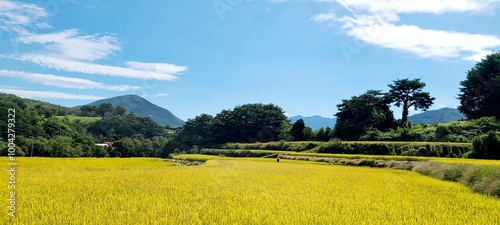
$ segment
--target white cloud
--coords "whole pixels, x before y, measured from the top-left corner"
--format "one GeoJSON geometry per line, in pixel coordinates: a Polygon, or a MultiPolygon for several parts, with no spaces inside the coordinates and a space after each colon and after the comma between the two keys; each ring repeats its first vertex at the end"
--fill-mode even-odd
{"type": "Polygon", "coordinates": [[[364,25],[354,23],[351,28],[347,28],[347,34],[365,42],[388,48],[400,50],[413,53],[421,57],[427,58],[436,57],[460,57],[467,60],[475,60],[487,54],[487,49],[491,49],[496,46],[500,46],[500,39],[494,36],[488,35],[473,34],[454,32],[422,29],[416,26],[411,26],[405,25],[399,26],[391,24],[377,25],[364,25]],[[462,57],[464,53],[472,56],[462,57]]]}
{"type": "Polygon", "coordinates": [[[58,56],[59,57],[67,59],[78,60],[92,61],[105,58],[110,55],[114,54],[121,49],[116,38],[112,36],[100,36],[97,34],[81,36],[78,35],[78,29],[71,29],[60,32],[47,34],[25,34],[19,37],[17,40],[25,44],[34,44],[32,43],[42,44],[44,48],[49,54],[58,56]]]}
{"type": "Polygon", "coordinates": [[[94,82],[89,80],[77,78],[73,78],[53,75],[51,74],[29,73],[28,72],[7,70],[0,70],[0,76],[20,78],[26,80],[30,82],[51,86],[66,88],[83,89],[99,89],[115,91],[124,91],[137,90],[140,88],[137,86],[123,85],[105,85],[102,83],[94,82]]]}
{"type": "Polygon", "coordinates": [[[104,97],[92,95],[79,95],[67,93],[60,92],[40,91],[23,90],[17,89],[10,89],[4,88],[0,90],[1,93],[13,94],[23,98],[50,99],[62,99],[83,100],[96,100],[103,99],[104,97]]]}
{"type": "MultiPolygon", "coordinates": [[[[46,21],[49,15],[45,9],[34,4],[21,3],[16,1],[0,0],[0,29],[8,32],[14,35],[13,41],[20,44],[29,45],[40,48],[29,53],[22,53],[8,56],[0,55],[0,58],[9,58],[32,63],[43,67],[47,69],[87,74],[104,75],[129,78],[163,80],[169,81],[177,79],[176,75],[187,71],[189,67],[176,65],[165,63],[157,63],[137,62],[133,61],[125,62],[125,66],[112,66],[100,64],[95,61],[105,59],[111,55],[115,55],[122,50],[117,38],[112,35],[91,34],[87,35],[83,34],[79,29],[70,29],[57,32],[48,33],[36,32],[31,30],[38,30],[51,27],[46,21]]],[[[131,86],[116,87],[117,90],[136,88],[131,86]]]]}
{"type": "Polygon", "coordinates": [[[170,94],[163,93],[159,93],[154,95],[143,94],[142,97],[156,97],[154,98],[159,97],[164,97],[169,95],[170,94]]]}
{"type": "Polygon", "coordinates": [[[181,73],[187,71],[188,68],[185,66],[178,66],[173,64],[161,63],[144,63],[132,61],[127,61],[129,62],[125,62],[126,67],[132,69],[144,71],[148,71],[152,72],[168,74],[174,74],[181,73]]]}
{"type": "Polygon", "coordinates": [[[0,1],[0,28],[6,31],[11,32],[21,32],[25,31],[25,27],[31,26],[35,28],[41,29],[51,27],[44,21],[48,18],[48,13],[41,7],[34,4],[1,0],[0,1]]]}
{"type": "MultiPolygon", "coordinates": [[[[500,46],[500,38],[492,35],[476,34],[472,34],[465,32],[426,29],[413,25],[400,25],[396,23],[401,23],[399,14],[420,13],[427,13],[440,14],[450,12],[455,12],[459,13],[468,12],[481,12],[490,10],[498,4],[500,0],[430,0],[424,1],[400,0],[315,0],[318,2],[336,2],[342,6],[353,15],[349,16],[344,16],[337,19],[343,29],[348,35],[365,42],[383,47],[412,53],[424,58],[460,58],[464,60],[478,61],[486,55],[490,53],[491,49],[500,46]]],[[[317,14],[315,18],[322,18],[324,14],[317,14]]],[[[318,23],[323,21],[317,19],[318,23]]]]}
{"type": "Polygon", "coordinates": [[[333,21],[337,19],[337,17],[332,13],[329,13],[325,14],[318,14],[311,18],[313,20],[318,22],[322,22],[333,21]]]}
{"type": "MultiPolygon", "coordinates": [[[[168,80],[174,80],[178,78],[172,74],[161,72],[143,70],[113,66],[104,65],[93,63],[75,61],[37,54],[24,54],[20,55],[11,55],[10,58],[22,61],[30,62],[49,69],[54,69],[62,71],[90,74],[99,75],[105,75],[129,78],[142,79],[168,80]]],[[[160,71],[165,70],[163,67],[160,71]]]]}
{"type": "Polygon", "coordinates": [[[440,14],[450,12],[477,12],[486,11],[490,9],[500,2],[500,0],[423,0],[419,1],[411,0],[314,0],[318,2],[336,2],[345,8],[354,11],[363,11],[373,13],[383,11],[393,11],[397,13],[429,13],[440,14]]]}
{"type": "Polygon", "coordinates": [[[277,3],[281,3],[286,1],[288,0],[269,0],[270,2],[277,3]]]}

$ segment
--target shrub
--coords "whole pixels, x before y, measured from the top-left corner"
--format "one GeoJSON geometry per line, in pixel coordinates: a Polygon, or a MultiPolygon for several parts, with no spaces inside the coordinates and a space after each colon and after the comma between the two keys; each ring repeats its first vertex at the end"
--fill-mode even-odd
{"type": "Polygon", "coordinates": [[[442,125],[438,125],[435,132],[435,137],[437,141],[447,141],[449,140],[447,136],[451,133],[451,132],[448,126],[442,125]]]}
{"type": "Polygon", "coordinates": [[[489,131],[487,134],[476,137],[473,141],[474,155],[474,157],[478,158],[493,159],[500,159],[500,139],[497,134],[493,131],[489,131]]]}
{"type": "Polygon", "coordinates": [[[338,139],[334,139],[334,140],[328,142],[323,144],[323,145],[318,146],[318,148],[317,152],[320,153],[351,153],[351,152],[348,145],[343,143],[339,140],[338,139]]]}

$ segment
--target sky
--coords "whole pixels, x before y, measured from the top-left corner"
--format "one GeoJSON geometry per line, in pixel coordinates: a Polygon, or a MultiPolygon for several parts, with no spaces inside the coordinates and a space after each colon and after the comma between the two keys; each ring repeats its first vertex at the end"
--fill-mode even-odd
{"type": "MultiPolygon", "coordinates": [[[[135,94],[169,110],[183,120],[205,113],[214,115],[222,110],[249,103],[270,103],[280,106],[289,117],[295,115],[332,117],[342,100],[361,94],[370,89],[388,91],[387,85],[398,79],[419,78],[427,84],[425,88],[436,100],[431,109],[459,106],[457,95],[468,70],[489,53],[500,50],[500,0],[282,0],[127,1],[109,0],[49,0],[27,1],[0,0],[0,92],[71,107],[88,103],[99,99],[130,94],[135,94]]],[[[402,110],[393,107],[397,118],[402,110]]]]}

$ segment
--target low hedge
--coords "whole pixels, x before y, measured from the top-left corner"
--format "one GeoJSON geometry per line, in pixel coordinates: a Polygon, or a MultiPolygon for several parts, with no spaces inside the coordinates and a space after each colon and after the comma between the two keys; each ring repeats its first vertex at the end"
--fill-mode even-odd
{"type": "Polygon", "coordinates": [[[414,156],[448,157],[462,157],[467,153],[473,151],[472,144],[468,143],[450,143],[428,142],[348,142],[332,141],[334,142],[329,142],[319,147],[317,152],[322,153],[360,154],[373,155],[391,155],[414,156]]]}
{"type": "Polygon", "coordinates": [[[246,150],[255,149],[270,150],[293,151],[305,151],[323,153],[348,154],[384,155],[422,156],[443,157],[461,157],[468,156],[472,152],[473,148],[471,143],[428,142],[390,142],[368,141],[359,141],[345,142],[337,140],[327,142],[280,142],[260,143],[242,144],[238,143],[234,144],[227,144],[222,147],[224,149],[235,149],[246,150]]]}

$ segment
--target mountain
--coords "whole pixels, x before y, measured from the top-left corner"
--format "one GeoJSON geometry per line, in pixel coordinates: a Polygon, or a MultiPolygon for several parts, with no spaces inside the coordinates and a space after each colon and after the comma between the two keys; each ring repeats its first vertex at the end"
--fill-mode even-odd
{"type": "MultiPolygon", "coordinates": [[[[128,112],[134,112],[137,116],[142,117],[149,117],[153,120],[159,124],[164,125],[168,125],[172,127],[176,127],[183,126],[184,122],[169,111],[168,110],[156,105],[141,97],[136,95],[126,95],[105,99],[99,100],[88,104],[99,107],[98,106],[104,103],[111,103],[115,107],[120,105],[126,108],[128,112]]],[[[78,109],[82,106],[77,106],[78,109]]]]}
{"type": "Polygon", "coordinates": [[[455,121],[463,119],[465,119],[465,116],[456,109],[452,108],[443,108],[436,110],[432,110],[424,112],[410,116],[408,118],[412,123],[413,124],[417,124],[422,123],[426,124],[439,123],[443,123],[455,121]]]}
{"type": "Polygon", "coordinates": [[[322,117],[317,115],[309,117],[304,117],[299,115],[297,116],[289,117],[288,119],[294,124],[297,120],[302,119],[304,120],[305,125],[310,127],[314,130],[320,129],[321,127],[325,128],[328,127],[332,128],[335,126],[336,120],[335,118],[328,118],[322,117]]]}

